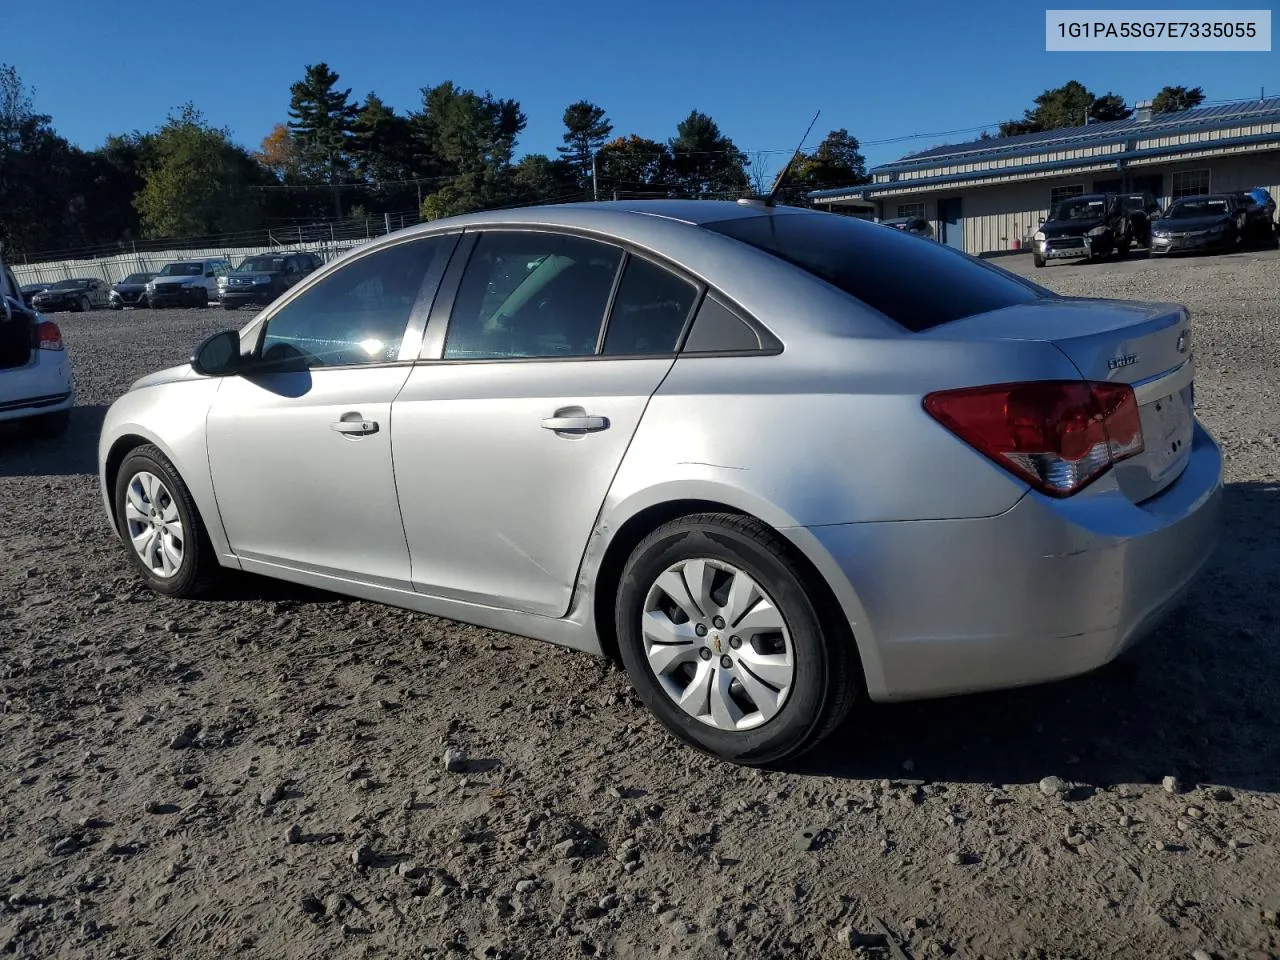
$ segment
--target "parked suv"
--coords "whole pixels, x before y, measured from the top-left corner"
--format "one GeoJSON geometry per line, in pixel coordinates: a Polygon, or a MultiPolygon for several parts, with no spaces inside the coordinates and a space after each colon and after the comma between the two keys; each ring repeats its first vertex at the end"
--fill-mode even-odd
{"type": "Polygon", "coordinates": [[[55,436],[66,430],[74,400],[74,391],[69,363],[59,327],[55,322],[43,318],[23,302],[20,288],[9,269],[0,261],[0,421],[24,419],[38,435],[55,436]]]}
{"type": "Polygon", "coordinates": [[[1151,193],[1140,193],[1121,194],[1121,202],[1129,218],[1131,228],[1130,233],[1134,246],[1150,247],[1151,223],[1161,215],[1162,209],[1159,203],[1151,193]]]}
{"type": "Polygon", "coordinates": [[[192,260],[175,261],[166,264],[146,286],[146,294],[150,306],[154,308],[169,306],[207,306],[209,302],[217,298],[218,290],[218,278],[231,270],[230,262],[225,258],[204,258],[192,260]]]}
{"type": "Polygon", "coordinates": [[[105,282],[97,278],[75,278],[55,282],[42,291],[34,294],[30,304],[36,310],[43,313],[59,311],[76,311],[83,312],[106,306],[109,288],[105,282]]]}
{"type": "Polygon", "coordinates": [[[224,309],[233,310],[247,304],[264,306],[269,304],[304,277],[321,265],[319,258],[308,253],[254,255],[245,258],[235,270],[219,278],[219,299],[224,309]]]}
{"type": "Polygon", "coordinates": [[[1049,259],[1096,259],[1112,254],[1126,256],[1133,241],[1133,227],[1125,204],[1119,194],[1103,193],[1077,196],[1064,199],[1053,206],[1049,217],[1034,236],[1033,259],[1036,267],[1044,267],[1049,259]]]}

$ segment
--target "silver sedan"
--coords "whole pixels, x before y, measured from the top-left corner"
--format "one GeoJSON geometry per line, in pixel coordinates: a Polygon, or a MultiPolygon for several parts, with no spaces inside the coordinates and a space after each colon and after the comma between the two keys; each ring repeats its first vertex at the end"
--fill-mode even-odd
{"type": "Polygon", "coordinates": [[[565,205],[478,214],[415,227],[369,243],[310,275],[243,328],[210,337],[186,364],[142,378],[109,409],[99,443],[101,489],[108,518],[137,571],[156,592],[183,598],[209,586],[220,569],[232,567],[621,658],[640,696],[677,737],[742,764],[772,762],[812,746],[834,729],[861,695],[879,701],[948,695],[1064,678],[1105,664],[1152,629],[1198,575],[1216,540],[1222,469],[1219,448],[1195,418],[1191,321],[1181,305],[1062,298],[988,263],[855,218],[751,202],[664,201],[565,205]]]}

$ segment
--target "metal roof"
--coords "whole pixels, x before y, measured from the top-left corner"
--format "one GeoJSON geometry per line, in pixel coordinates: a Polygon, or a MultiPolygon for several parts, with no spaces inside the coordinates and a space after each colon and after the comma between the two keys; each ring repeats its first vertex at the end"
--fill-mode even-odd
{"type": "Polygon", "coordinates": [[[1136,115],[1124,120],[1104,122],[1007,137],[972,141],[960,144],[940,146],[905,156],[899,160],[877,167],[873,172],[893,170],[925,160],[937,160],[943,158],[964,157],[966,162],[976,162],[983,155],[997,156],[1027,148],[1060,147],[1078,147],[1139,131],[1146,135],[1155,131],[1165,136],[1194,131],[1199,128],[1227,125],[1247,118],[1270,119],[1280,118],[1280,96],[1197,108],[1170,114],[1154,114],[1150,121],[1140,121],[1136,115]]]}

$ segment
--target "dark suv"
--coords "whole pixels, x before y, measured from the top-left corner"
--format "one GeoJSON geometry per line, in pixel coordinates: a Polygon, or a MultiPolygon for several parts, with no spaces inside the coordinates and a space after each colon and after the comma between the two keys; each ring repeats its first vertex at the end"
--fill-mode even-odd
{"type": "Polygon", "coordinates": [[[309,253],[283,253],[279,254],[260,254],[247,257],[236,269],[219,280],[219,297],[224,309],[232,310],[246,304],[264,306],[269,304],[304,277],[323,264],[319,257],[309,253]]]}
{"type": "Polygon", "coordinates": [[[1121,202],[1130,220],[1130,233],[1134,246],[1150,247],[1151,223],[1161,215],[1162,207],[1151,193],[1129,193],[1121,195],[1121,202]]]}
{"type": "Polygon", "coordinates": [[[1241,236],[1245,241],[1264,242],[1269,241],[1275,233],[1275,220],[1276,204],[1269,192],[1261,188],[1255,188],[1251,190],[1235,192],[1229,195],[1236,200],[1238,208],[1243,215],[1241,236]]]}
{"type": "Polygon", "coordinates": [[[1123,197],[1113,193],[1074,196],[1063,200],[1052,206],[1049,218],[1043,222],[1034,237],[1033,258],[1036,267],[1043,267],[1049,259],[1097,259],[1113,253],[1125,257],[1134,241],[1130,212],[1123,197]]]}

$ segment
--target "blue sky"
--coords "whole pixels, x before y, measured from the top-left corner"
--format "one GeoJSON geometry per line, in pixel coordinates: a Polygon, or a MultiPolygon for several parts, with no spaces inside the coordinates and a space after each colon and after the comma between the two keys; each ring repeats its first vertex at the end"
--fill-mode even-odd
{"type": "Polygon", "coordinates": [[[89,148],[110,133],[156,127],[170,109],[189,99],[251,149],[287,112],[289,86],[310,62],[327,61],[359,99],[372,90],[401,111],[420,104],[419,88],[446,80],[520,101],[529,119],[520,152],[553,152],[562,132],[561,115],[566,104],[583,97],[606,107],[617,131],[665,140],[691,108],[705,111],[743,150],[788,152],[816,109],[822,112],[809,143],[842,126],[865,143],[864,153],[873,165],[940,143],[973,139],[973,132],[886,143],[874,141],[967,128],[1019,116],[1041,90],[1077,78],[1096,93],[1115,91],[1133,103],[1168,83],[1203,86],[1210,101],[1254,97],[1264,84],[1280,95],[1280,53],[1046,53],[1044,49],[1044,4],[916,1],[895,3],[660,0],[622,6],[495,0],[485,3],[397,0],[159,6],[134,0],[50,0],[7,5],[0,61],[14,64],[62,135],[89,148]]]}

